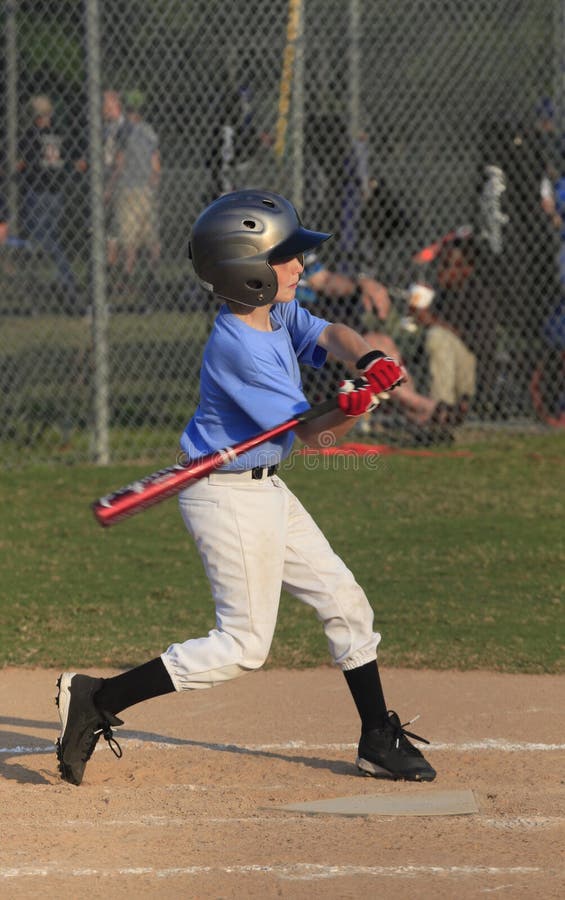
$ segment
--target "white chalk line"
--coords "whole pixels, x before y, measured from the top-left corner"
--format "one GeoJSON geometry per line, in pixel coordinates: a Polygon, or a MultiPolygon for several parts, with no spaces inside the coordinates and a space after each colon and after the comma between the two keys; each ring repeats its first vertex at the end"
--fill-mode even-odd
{"type": "Polygon", "coordinates": [[[44,746],[40,747],[19,745],[12,747],[0,747],[0,754],[18,755],[39,754],[51,753],[52,749],[44,746]]]}
{"type": "Polygon", "coordinates": [[[519,817],[483,818],[479,817],[477,820],[480,825],[504,830],[523,829],[521,830],[544,828],[555,826],[560,826],[565,822],[565,818],[560,816],[534,816],[532,817],[519,817]]]}
{"type": "MultiPolygon", "coordinates": [[[[281,743],[243,745],[186,740],[176,739],[157,741],[134,737],[130,738],[119,735],[119,729],[114,730],[122,746],[137,749],[175,750],[186,747],[225,751],[260,753],[295,751],[310,752],[328,751],[345,752],[356,751],[357,743],[334,743],[312,744],[301,741],[292,741],[281,743]]],[[[565,743],[515,742],[496,738],[461,742],[431,742],[427,752],[440,751],[473,752],[493,751],[506,753],[521,752],[553,752],[565,750],[565,743]]],[[[0,747],[0,754],[19,755],[52,753],[52,746],[17,745],[13,747],[0,747]]],[[[101,741],[96,749],[103,749],[106,745],[101,741]]]]}
{"type": "MultiPolygon", "coordinates": [[[[447,751],[470,752],[490,750],[502,752],[517,752],[554,751],[565,750],[565,743],[559,744],[552,744],[524,742],[513,742],[502,739],[484,739],[458,743],[454,742],[430,742],[427,752],[438,751],[447,751]]],[[[290,750],[313,751],[346,751],[357,750],[357,743],[338,743],[310,744],[300,741],[291,741],[287,743],[247,745],[240,748],[236,745],[222,744],[213,744],[207,745],[212,749],[222,749],[229,750],[231,745],[235,749],[247,750],[251,752],[273,752],[290,750]]],[[[155,744],[161,749],[165,745],[155,744]]],[[[131,739],[133,743],[136,739],[131,739]]]]}
{"type": "MultiPolygon", "coordinates": [[[[147,814],[133,818],[84,820],[71,819],[58,821],[57,827],[75,830],[80,828],[125,827],[137,826],[144,827],[184,827],[186,823],[186,817],[170,817],[147,814]]],[[[561,827],[565,821],[564,817],[557,816],[511,817],[479,817],[475,820],[482,826],[505,830],[530,830],[542,828],[561,827]]],[[[269,825],[275,827],[280,823],[286,827],[290,821],[304,821],[304,815],[292,815],[286,814],[282,817],[270,815],[262,816],[251,814],[247,816],[225,817],[191,816],[191,821],[201,820],[207,823],[226,824],[269,825]]],[[[274,807],[273,812],[278,813],[282,811],[274,807]]]]}
{"type": "Polygon", "coordinates": [[[523,742],[515,742],[495,738],[457,743],[450,743],[430,742],[430,750],[439,751],[449,751],[454,750],[462,752],[489,751],[490,750],[509,753],[514,752],[551,752],[565,750],[565,743],[561,743],[523,742]]]}
{"type": "Polygon", "coordinates": [[[257,864],[226,866],[195,866],[156,868],[147,866],[137,867],[97,868],[90,867],[76,868],[47,865],[43,866],[0,867],[0,878],[45,877],[88,877],[149,876],[160,878],[225,874],[230,875],[272,875],[285,880],[307,881],[347,877],[395,877],[414,878],[423,876],[482,877],[515,876],[536,876],[542,873],[546,876],[557,876],[558,872],[537,867],[519,866],[514,867],[417,865],[387,866],[333,865],[302,863],[287,865],[263,865],[257,864]]]}
{"type": "MultiPolygon", "coordinates": [[[[146,815],[133,818],[94,820],[64,820],[57,823],[57,827],[68,828],[75,830],[80,828],[123,827],[139,826],[156,827],[186,827],[187,817],[170,817],[146,815]]],[[[216,824],[258,824],[262,825],[269,824],[275,826],[279,824],[286,824],[290,821],[303,821],[303,815],[285,815],[283,819],[271,815],[263,816],[254,815],[233,817],[211,817],[203,815],[198,816],[191,813],[191,822],[200,821],[216,824]]],[[[276,808],[274,812],[280,812],[276,808]]]]}

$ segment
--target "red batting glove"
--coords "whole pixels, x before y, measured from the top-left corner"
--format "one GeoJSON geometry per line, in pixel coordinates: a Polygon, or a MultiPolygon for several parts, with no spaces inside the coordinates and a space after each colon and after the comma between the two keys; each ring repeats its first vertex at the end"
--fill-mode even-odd
{"type": "Polygon", "coordinates": [[[357,361],[356,365],[370,385],[375,395],[391,390],[407,380],[407,374],[403,366],[380,351],[374,350],[366,354],[357,361]]]}
{"type": "Polygon", "coordinates": [[[337,398],[339,407],[344,414],[349,417],[356,417],[372,411],[380,404],[366,378],[357,378],[342,381],[339,386],[337,398]]]}

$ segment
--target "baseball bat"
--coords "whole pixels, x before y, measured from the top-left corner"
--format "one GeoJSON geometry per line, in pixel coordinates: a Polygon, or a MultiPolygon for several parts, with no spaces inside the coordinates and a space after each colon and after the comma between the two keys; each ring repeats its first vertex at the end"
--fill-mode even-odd
{"type": "Polygon", "coordinates": [[[306,422],[310,421],[338,408],[337,398],[330,399],[274,427],[242,441],[230,447],[215,451],[186,464],[178,463],[150,474],[94,501],[92,507],[95,518],[104,527],[108,527],[180,492],[191,482],[204,477],[223,465],[235,459],[243,453],[306,422]]]}

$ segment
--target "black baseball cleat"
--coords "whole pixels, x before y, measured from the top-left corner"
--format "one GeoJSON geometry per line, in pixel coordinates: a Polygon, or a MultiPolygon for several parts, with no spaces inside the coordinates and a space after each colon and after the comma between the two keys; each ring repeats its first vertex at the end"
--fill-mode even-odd
{"type": "Polygon", "coordinates": [[[58,707],[61,724],[61,733],[56,743],[56,749],[60,773],[63,780],[75,785],[81,785],[85,767],[92,754],[101,735],[105,738],[113,752],[119,759],[122,755],[121,748],[113,736],[112,727],[122,725],[123,721],[110,713],[104,712],[97,707],[93,698],[102,685],[103,679],[68,672],[62,674],[57,681],[58,693],[55,701],[58,707]]]}
{"type": "Polygon", "coordinates": [[[377,778],[401,779],[411,781],[434,781],[436,772],[425,759],[422,754],[408,739],[409,737],[427,744],[428,741],[406,730],[395,712],[389,710],[387,723],[381,728],[372,730],[361,735],[356,763],[357,767],[363,772],[377,778]]]}

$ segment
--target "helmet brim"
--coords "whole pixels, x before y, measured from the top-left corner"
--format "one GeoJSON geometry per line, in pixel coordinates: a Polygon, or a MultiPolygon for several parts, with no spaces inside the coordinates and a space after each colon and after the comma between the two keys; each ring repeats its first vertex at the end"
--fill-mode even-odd
{"type": "Polygon", "coordinates": [[[268,258],[270,262],[293,257],[317,246],[332,237],[332,233],[326,233],[311,231],[300,226],[288,237],[269,251],[268,258]]]}

